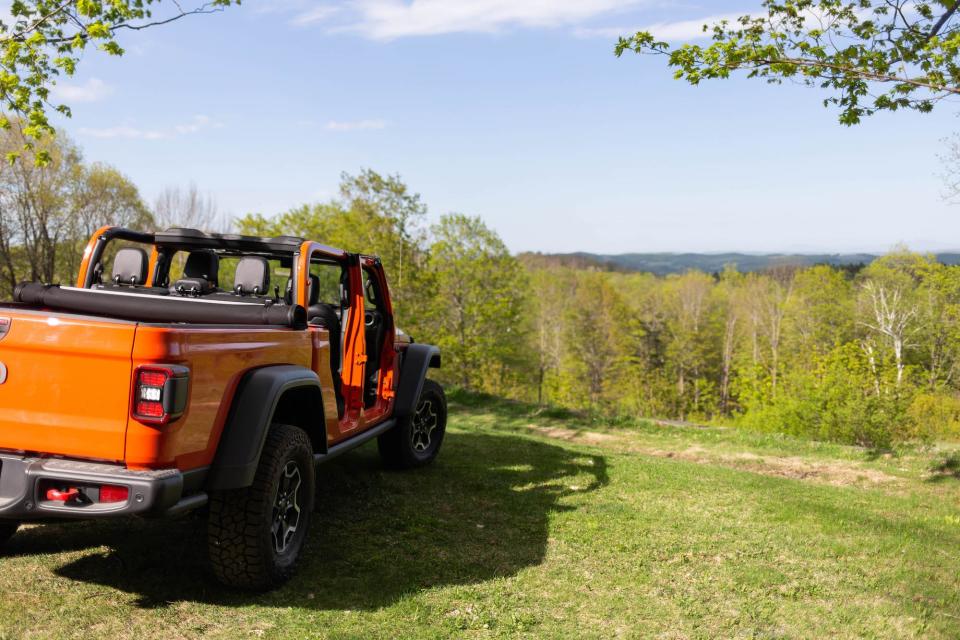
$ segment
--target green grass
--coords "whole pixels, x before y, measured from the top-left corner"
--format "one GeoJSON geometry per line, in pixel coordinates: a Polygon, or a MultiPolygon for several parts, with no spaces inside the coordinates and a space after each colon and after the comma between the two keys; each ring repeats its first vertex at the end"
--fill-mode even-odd
{"type": "Polygon", "coordinates": [[[945,449],[905,451],[883,457],[853,448],[725,429],[660,427],[649,424],[608,426],[563,412],[537,412],[523,405],[456,395],[445,448],[434,467],[408,474],[383,471],[371,446],[350,454],[320,470],[322,496],[301,571],[286,587],[270,594],[250,595],[222,589],[204,569],[202,521],[194,516],[171,522],[133,521],[33,526],[20,531],[0,559],[0,637],[278,637],[383,638],[486,637],[841,638],[960,637],[960,482],[956,455],[945,449]]]}

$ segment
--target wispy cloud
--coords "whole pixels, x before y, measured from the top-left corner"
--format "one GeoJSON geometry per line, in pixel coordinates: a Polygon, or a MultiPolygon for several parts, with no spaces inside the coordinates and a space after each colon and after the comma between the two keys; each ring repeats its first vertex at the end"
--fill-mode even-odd
{"type": "Polygon", "coordinates": [[[167,139],[182,135],[193,134],[209,128],[218,128],[223,126],[208,116],[198,115],[188,122],[164,129],[146,129],[128,125],[122,125],[104,128],[79,128],[79,135],[105,139],[114,138],[150,140],[167,139]]]}
{"type": "Polygon", "coordinates": [[[379,119],[367,119],[369,120],[347,121],[328,121],[325,128],[332,131],[342,132],[364,130],[375,130],[384,129],[387,125],[386,121],[379,119]]]}
{"type": "Polygon", "coordinates": [[[73,103],[96,102],[113,93],[113,88],[98,78],[92,78],[81,84],[76,84],[62,83],[55,85],[52,91],[52,96],[55,100],[73,103]]]}
{"type": "Polygon", "coordinates": [[[195,133],[208,128],[219,128],[223,125],[206,115],[196,115],[190,122],[174,126],[174,131],[179,134],[188,134],[195,133]]]}
{"type": "Polygon", "coordinates": [[[346,2],[330,3],[299,10],[291,21],[295,26],[325,22],[331,31],[355,32],[372,39],[388,40],[406,37],[475,32],[488,33],[513,28],[552,28],[577,25],[591,19],[639,6],[651,4],[652,0],[375,0],[351,0],[346,2]],[[336,15],[338,19],[334,24],[329,19],[336,15]]]}
{"type": "Polygon", "coordinates": [[[325,5],[302,11],[291,20],[291,24],[298,26],[308,26],[325,21],[336,14],[340,11],[339,7],[333,6],[325,5]]]}
{"type": "Polygon", "coordinates": [[[147,130],[125,125],[105,128],[79,128],[80,135],[98,138],[116,138],[139,139],[156,140],[168,137],[164,132],[155,130],[147,130]]]}
{"type": "Polygon", "coordinates": [[[696,19],[667,22],[660,22],[638,27],[601,27],[581,28],[575,29],[575,34],[583,38],[598,37],[610,39],[630,35],[642,30],[651,32],[656,38],[667,41],[691,41],[710,37],[711,33],[709,26],[725,20],[734,22],[746,12],[711,15],[696,19]],[[708,29],[704,32],[704,25],[708,25],[708,29]]]}

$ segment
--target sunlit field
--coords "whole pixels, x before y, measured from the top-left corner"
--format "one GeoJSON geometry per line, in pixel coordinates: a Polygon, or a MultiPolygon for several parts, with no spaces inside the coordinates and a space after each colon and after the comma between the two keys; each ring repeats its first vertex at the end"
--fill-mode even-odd
{"type": "Polygon", "coordinates": [[[568,414],[470,396],[454,395],[446,449],[433,467],[408,474],[383,471],[374,447],[365,447],[321,469],[318,515],[299,574],[285,588],[264,595],[226,591],[205,573],[202,519],[192,516],[176,522],[122,521],[33,526],[19,531],[0,560],[0,627],[4,637],[332,637],[669,637],[956,637],[960,624],[960,471],[948,448],[933,448],[881,455],[858,449],[725,429],[646,424],[610,427],[568,414]]]}

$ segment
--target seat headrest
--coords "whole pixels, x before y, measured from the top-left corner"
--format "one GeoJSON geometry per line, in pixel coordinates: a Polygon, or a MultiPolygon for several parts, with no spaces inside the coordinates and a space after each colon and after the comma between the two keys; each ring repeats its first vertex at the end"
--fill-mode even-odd
{"type": "Polygon", "coordinates": [[[197,250],[190,253],[185,264],[183,271],[183,275],[185,279],[200,279],[207,280],[214,288],[218,287],[219,263],[219,256],[211,250],[197,250]]]}
{"type": "Polygon", "coordinates": [[[242,258],[237,265],[235,274],[233,291],[241,295],[266,295],[270,284],[270,270],[268,261],[264,257],[248,256],[242,258]]]}
{"type": "Polygon", "coordinates": [[[319,301],[320,291],[320,280],[318,276],[311,274],[309,277],[310,286],[308,300],[308,306],[316,305],[319,301]]]}
{"type": "MultiPolygon", "coordinates": [[[[319,300],[320,288],[320,281],[318,276],[311,274],[309,277],[309,285],[308,306],[316,304],[319,300]]],[[[292,288],[293,284],[293,279],[288,277],[285,290],[285,300],[287,304],[293,304],[292,288]]]]}
{"type": "Polygon", "coordinates": [[[111,277],[112,281],[117,284],[142,285],[146,282],[148,265],[147,255],[145,250],[138,248],[123,248],[118,251],[114,259],[111,277]]]}

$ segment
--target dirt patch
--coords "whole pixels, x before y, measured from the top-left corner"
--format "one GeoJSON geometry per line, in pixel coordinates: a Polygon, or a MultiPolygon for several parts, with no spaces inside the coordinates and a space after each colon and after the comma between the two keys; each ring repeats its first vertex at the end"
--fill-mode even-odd
{"type": "Polygon", "coordinates": [[[617,440],[616,436],[590,431],[575,430],[559,427],[548,427],[532,424],[527,424],[528,428],[543,436],[566,441],[588,444],[599,444],[608,443],[617,440]]]}
{"type": "Polygon", "coordinates": [[[681,451],[667,451],[656,449],[637,449],[637,453],[659,457],[674,458],[704,464],[715,464],[771,476],[802,480],[811,480],[838,486],[863,485],[880,485],[898,482],[899,478],[874,469],[863,468],[854,463],[839,461],[812,461],[797,457],[763,456],[748,452],[733,454],[715,453],[698,446],[693,446],[681,451]]]}
{"type": "MultiPolygon", "coordinates": [[[[695,445],[682,450],[669,450],[628,446],[624,449],[630,453],[682,460],[702,464],[712,464],[769,476],[824,483],[836,486],[870,486],[891,485],[899,482],[900,478],[878,470],[861,467],[856,462],[838,461],[817,461],[791,456],[765,456],[749,452],[727,453],[714,451],[695,445]]],[[[621,442],[621,438],[608,434],[553,426],[549,427],[530,423],[527,427],[538,434],[551,438],[580,444],[599,445],[621,442]]]]}

